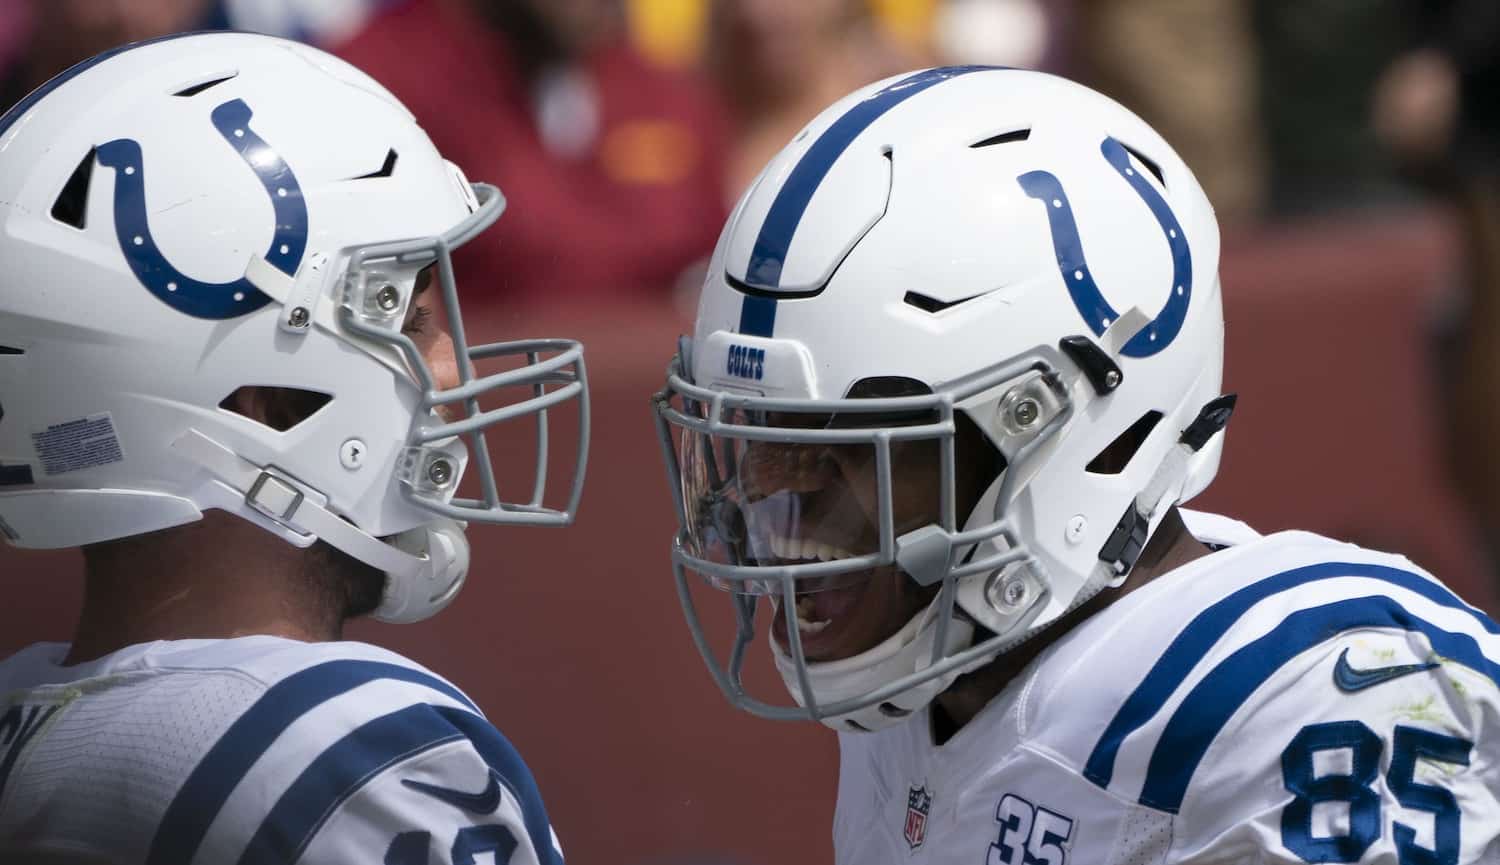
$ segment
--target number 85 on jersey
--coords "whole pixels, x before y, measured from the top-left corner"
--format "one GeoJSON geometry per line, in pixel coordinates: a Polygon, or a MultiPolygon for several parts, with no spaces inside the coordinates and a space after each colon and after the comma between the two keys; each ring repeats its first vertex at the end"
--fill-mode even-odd
{"type": "Polygon", "coordinates": [[[1469,764],[1471,741],[1414,727],[1396,725],[1392,739],[1392,755],[1384,785],[1396,802],[1384,802],[1376,786],[1385,742],[1363,722],[1350,720],[1304,726],[1281,753],[1284,787],[1296,797],[1282,810],[1282,845],[1309,863],[1356,863],[1381,836],[1383,820],[1389,820],[1399,865],[1455,865],[1459,861],[1463,814],[1453,793],[1441,785],[1417,780],[1419,757],[1428,780],[1438,780],[1469,764]],[[1404,821],[1398,814],[1397,804],[1410,815],[1404,821]]]}

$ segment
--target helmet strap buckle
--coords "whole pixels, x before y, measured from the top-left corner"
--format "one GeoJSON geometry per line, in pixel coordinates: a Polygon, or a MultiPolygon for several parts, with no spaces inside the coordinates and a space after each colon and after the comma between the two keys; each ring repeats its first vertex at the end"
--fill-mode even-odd
{"type": "Polygon", "coordinates": [[[298,488],[267,471],[262,470],[245,495],[246,504],[279,523],[290,528],[294,527],[293,518],[305,499],[304,494],[298,488]]]}

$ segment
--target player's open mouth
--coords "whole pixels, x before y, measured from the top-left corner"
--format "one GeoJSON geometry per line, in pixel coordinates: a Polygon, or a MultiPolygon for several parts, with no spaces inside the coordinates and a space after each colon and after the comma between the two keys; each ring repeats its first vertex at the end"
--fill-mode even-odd
{"type": "MultiPolygon", "coordinates": [[[[837,574],[827,586],[818,586],[818,580],[801,580],[796,598],[795,620],[804,653],[811,660],[830,659],[837,656],[843,631],[868,582],[868,574],[837,574]]],[[[855,557],[843,545],[818,539],[770,535],[767,541],[776,559],[760,563],[766,565],[799,564],[816,561],[834,561],[855,557]]],[[[771,636],[785,649],[789,649],[788,622],[781,609],[781,598],[771,597],[774,620],[771,627],[771,636]]]]}
{"type": "MultiPolygon", "coordinates": [[[[850,624],[859,617],[853,615],[869,583],[869,579],[861,579],[853,584],[798,594],[795,611],[795,619],[804,655],[811,661],[833,660],[851,653],[844,651],[850,624]]],[[[780,599],[772,597],[773,619],[770,635],[786,650],[791,650],[786,616],[781,609],[780,599]]]]}

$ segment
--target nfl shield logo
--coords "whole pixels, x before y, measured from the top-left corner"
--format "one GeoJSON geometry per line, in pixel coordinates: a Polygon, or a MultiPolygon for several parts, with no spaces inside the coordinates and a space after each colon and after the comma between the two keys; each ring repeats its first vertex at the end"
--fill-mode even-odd
{"type": "Polygon", "coordinates": [[[932,796],[924,787],[910,787],[903,835],[912,850],[922,845],[925,838],[925,832],[932,796]]]}

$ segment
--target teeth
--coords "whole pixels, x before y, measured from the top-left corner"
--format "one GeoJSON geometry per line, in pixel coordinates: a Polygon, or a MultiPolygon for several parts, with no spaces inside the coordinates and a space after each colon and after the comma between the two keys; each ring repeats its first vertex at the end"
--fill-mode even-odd
{"type": "Polygon", "coordinates": [[[809,538],[808,539],[771,534],[769,538],[769,544],[772,554],[781,559],[800,559],[808,561],[832,561],[853,558],[853,554],[847,550],[809,538]]]}
{"type": "Polygon", "coordinates": [[[797,619],[797,625],[799,632],[806,634],[815,634],[822,631],[829,625],[831,620],[815,621],[810,620],[815,611],[815,604],[810,597],[804,596],[798,599],[796,607],[797,619]]]}

